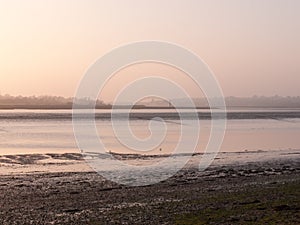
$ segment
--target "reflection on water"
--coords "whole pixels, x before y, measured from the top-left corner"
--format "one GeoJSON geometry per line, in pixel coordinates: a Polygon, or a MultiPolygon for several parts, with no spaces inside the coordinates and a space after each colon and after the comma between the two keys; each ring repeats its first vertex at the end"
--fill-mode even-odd
{"type": "MultiPolygon", "coordinates": [[[[76,145],[71,120],[67,119],[55,119],[57,115],[62,115],[70,113],[70,111],[35,111],[35,113],[47,113],[48,116],[54,115],[52,119],[40,119],[38,120],[25,118],[29,114],[34,118],[33,112],[28,110],[18,110],[16,111],[0,111],[0,154],[34,153],[65,152],[79,152],[76,145]],[[10,116],[18,114],[18,118],[10,116]]],[[[227,129],[224,141],[222,145],[221,152],[234,152],[263,150],[267,151],[272,150],[300,149],[300,118],[269,118],[265,119],[234,119],[228,120],[227,129]]],[[[167,154],[173,151],[180,137],[180,126],[192,126],[192,121],[181,121],[169,119],[166,121],[167,129],[165,140],[152,150],[147,152],[136,152],[129,149],[122,145],[115,137],[110,120],[100,120],[96,121],[98,131],[105,146],[108,151],[124,153],[161,154],[167,154]]],[[[151,134],[148,128],[149,120],[138,119],[130,121],[132,132],[139,138],[146,138],[151,134]]],[[[205,149],[210,133],[210,120],[200,120],[200,133],[199,142],[196,151],[201,153],[205,149]]],[[[125,127],[125,121],[117,121],[117,126],[123,138],[125,138],[129,135],[125,127]]],[[[161,129],[159,122],[153,124],[153,132],[158,129],[161,129]]],[[[187,142],[186,148],[189,150],[189,146],[187,142]]],[[[85,138],[90,138],[88,133],[85,138]]],[[[274,110],[271,114],[278,111],[274,110]]]]}

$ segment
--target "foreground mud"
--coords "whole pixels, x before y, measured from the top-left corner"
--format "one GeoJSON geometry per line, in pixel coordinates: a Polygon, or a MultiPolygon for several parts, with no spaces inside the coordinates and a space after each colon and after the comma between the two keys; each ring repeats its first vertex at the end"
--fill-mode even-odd
{"type": "Polygon", "coordinates": [[[203,172],[192,169],[183,170],[168,180],[155,185],[143,187],[125,187],[107,181],[98,174],[91,172],[36,173],[13,175],[0,175],[0,224],[300,224],[300,164],[298,159],[289,161],[275,161],[237,166],[224,166],[212,168],[203,172]]]}

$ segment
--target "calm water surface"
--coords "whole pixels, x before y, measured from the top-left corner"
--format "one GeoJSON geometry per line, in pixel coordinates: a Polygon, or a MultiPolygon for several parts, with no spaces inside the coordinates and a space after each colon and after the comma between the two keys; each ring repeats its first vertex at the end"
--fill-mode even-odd
{"type": "MultiPolygon", "coordinates": [[[[33,153],[48,153],[79,152],[73,133],[73,129],[71,119],[65,115],[70,115],[72,111],[66,110],[2,110],[0,113],[0,155],[6,154],[33,153]]],[[[254,114],[254,118],[264,112],[269,112],[266,117],[258,119],[232,119],[228,120],[226,134],[221,148],[221,152],[234,152],[263,150],[267,151],[276,150],[296,150],[300,149],[300,115],[298,119],[294,114],[300,114],[300,109],[236,109],[228,111],[236,113],[237,116],[246,112],[254,114]],[[275,116],[277,112],[282,113],[294,113],[292,118],[279,118],[275,116]]],[[[96,121],[98,131],[105,146],[108,151],[124,153],[161,154],[166,154],[172,152],[176,145],[179,139],[181,126],[192,126],[193,121],[181,121],[172,119],[168,119],[168,113],[173,113],[173,110],[136,110],[135,113],[141,113],[141,118],[130,121],[132,131],[138,138],[146,138],[151,134],[148,128],[149,120],[143,118],[144,113],[166,113],[166,119],[167,130],[165,140],[151,151],[145,152],[136,152],[131,150],[120,144],[116,138],[112,129],[110,120],[106,118],[101,119],[101,113],[109,113],[109,110],[97,110],[99,117],[96,121]]],[[[200,119],[200,131],[199,142],[196,151],[201,152],[205,149],[210,133],[210,119],[200,119]]],[[[121,120],[116,123],[121,134],[125,139],[129,134],[125,125],[125,121],[121,120]]],[[[157,131],[162,128],[160,122],[154,121],[153,126],[153,132],[157,131]]],[[[209,112],[206,110],[201,110],[201,112],[209,112]]],[[[86,134],[88,139],[90,134],[86,134]]]]}

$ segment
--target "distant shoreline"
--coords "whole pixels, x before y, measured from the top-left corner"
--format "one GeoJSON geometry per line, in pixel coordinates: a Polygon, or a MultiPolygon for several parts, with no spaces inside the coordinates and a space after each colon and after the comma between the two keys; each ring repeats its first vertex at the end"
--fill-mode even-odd
{"type": "MultiPolygon", "coordinates": [[[[48,111],[42,112],[39,111],[35,112],[21,112],[9,113],[4,112],[0,113],[0,120],[14,120],[18,119],[25,120],[71,120],[74,116],[78,119],[89,119],[90,117],[89,113],[81,112],[75,113],[77,114],[72,114],[72,111],[63,113],[59,112],[46,112],[48,111]]],[[[226,119],[230,120],[235,119],[235,120],[248,119],[270,119],[275,120],[292,119],[296,119],[300,118],[300,111],[256,111],[234,112],[227,112],[226,119]]],[[[186,120],[194,120],[195,118],[194,113],[188,112],[182,112],[181,115],[177,112],[153,112],[131,112],[129,118],[131,120],[151,120],[159,117],[163,119],[170,120],[179,120],[183,118],[186,120]]],[[[113,117],[111,112],[96,112],[93,117],[97,120],[109,120],[113,117]]],[[[213,117],[210,112],[201,112],[197,112],[199,120],[209,120],[213,117]]],[[[114,118],[119,120],[128,119],[127,114],[121,111],[114,114],[114,118]]],[[[215,113],[214,119],[224,119],[224,114],[215,113]]]]}
{"type": "MultiPolygon", "coordinates": [[[[133,106],[129,105],[120,105],[116,106],[108,105],[101,105],[99,106],[93,107],[81,106],[77,106],[76,109],[104,109],[102,110],[115,109],[211,109],[211,107],[187,107],[183,106],[179,107],[159,106],[153,106],[137,105],[133,106]]],[[[73,110],[73,105],[1,105],[0,103],[0,110],[73,110]]],[[[272,106],[227,106],[227,109],[284,109],[295,110],[300,109],[300,107],[294,107],[272,106]]]]}
{"type": "MultiPolygon", "coordinates": [[[[53,109],[71,109],[74,103],[81,105],[85,108],[97,106],[97,108],[102,108],[107,109],[112,107],[113,102],[105,102],[99,99],[95,100],[89,99],[76,99],[73,97],[51,96],[43,95],[45,96],[22,96],[0,95],[0,109],[6,108],[11,109],[53,109]]],[[[300,96],[280,96],[276,95],[272,96],[254,96],[250,97],[240,97],[228,96],[224,98],[227,107],[236,108],[300,108],[300,96]]],[[[142,108],[146,107],[163,108],[173,106],[187,106],[187,98],[175,98],[164,101],[158,98],[148,98],[148,102],[144,100],[139,102],[134,106],[137,108],[142,107],[142,108]]],[[[192,97],[190,100],[194,102],[196,106],[209,108],[208,99],[203,97],[192,97]]],[[[124,107],[126,105],[131,107],[131,102],[123,102],[120,106],[124,107]]]]}
{"type": "MultiPolygon", "coordinates": [[[[0,110],[13,110],[20,109],[27,110],[25,109],[32,110],[72,110],[74,106],[66,105],[31,105],[33,106],[27,105],[18,105],[14,106],[6,105],[0,105],[0,110]]],[[[111,108],[118,109],[167,109],[175,109],[175,107],[151,106],[135,105],[136,106],[124,105],[114,106],[110,105],[106,105],[104,106],[96,106],[95,109],[113,109],[111,108]]],[[[183,107],[185,106],[181,107],[176,107],[178,109],[210,109],[210,107],[197,107],[193,108],[189,107],[183,107]]],[[[78,106],[77,105],[76,109],[90,109],[94,107],[78,106]]]]}

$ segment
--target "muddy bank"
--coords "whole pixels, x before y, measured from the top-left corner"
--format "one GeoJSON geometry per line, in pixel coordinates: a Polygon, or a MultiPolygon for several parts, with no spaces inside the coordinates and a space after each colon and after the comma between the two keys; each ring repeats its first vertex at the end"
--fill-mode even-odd
{"type": "Polygon", "coordinates": [[[163,182],[154,185],[142,187],[126,187],[110,182],[93,172],[28,173],[28,174],[0,175],[0,224],[198,224],[260,224],[272,222],[276,224],[295,224],[300,223],[300,164],[299,159],[293,160],[278,160],[234,166],[230,165],[211,168],[203,172],[190,168],[179,171],[175,176],[163,182]]]}

